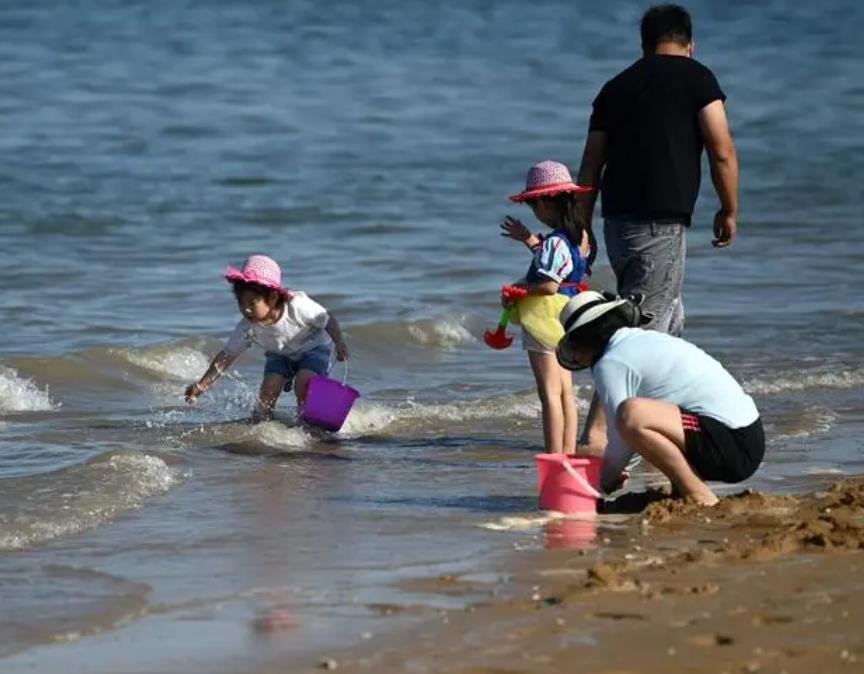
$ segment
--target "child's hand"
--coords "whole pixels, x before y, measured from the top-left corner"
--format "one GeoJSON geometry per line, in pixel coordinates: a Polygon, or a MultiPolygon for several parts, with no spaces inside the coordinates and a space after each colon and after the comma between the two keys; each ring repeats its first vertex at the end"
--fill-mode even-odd
{"type": "Polygon", "coordinates": [[[509,308],[514,306],[522,299],[528,295],[528,290],[526,285],[521,283],[506,285],[502,287],[501,298],[501,306],[504,308],[509,308]]]}
{"type": "Polygon", "coordinates": [[[189,404],[194,404],[202,393],[206,390],[203,388],[197,383],[190,384],[185,390],[185,401],[189,404]]]}
{"type": "Polygon", "coordinates": [[[501,230],[501,236],[515,240],[519,242],[525,243],[532,235],[531,231],[519,220],[510,216],[506,216],[503,222],[500,226],[501,230]]]}
{"type": "Polygon", "coordinates": [[[335,348],[336,358],[340,362],[348,359],[350,355],[349,350],[345,342],[341,340],[335,344],[335,348]]]}

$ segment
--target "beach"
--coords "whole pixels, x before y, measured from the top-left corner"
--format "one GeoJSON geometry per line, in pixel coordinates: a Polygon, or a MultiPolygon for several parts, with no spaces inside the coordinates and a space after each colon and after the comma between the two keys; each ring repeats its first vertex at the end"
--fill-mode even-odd
{"type": "MultiPolygon", "coordinates": [[[[690,229],[684,287],[685,337],[723,363],[758,405],[768,445],[759,471],[740,485],[715,485],[723,505],[707,514],[644,501],[669,486],[643,465],[595,522],[561,520],[538,511],[535,454],[543,450],[540,403],[518,329],[508,350],[489,349],[482,336],[500,320],[500,287],[526,273],[527,249],[498,235],[506,214],[541,232],[529,209],[506,199],[524,187],[527,168],[547,158],[578,168],[594,96],[607,79],[639,57],[638,23],[644,2],[472,1],[443,7],[419,2],[337,3],[326,10],[296,1],[152,3],[95,0],[85,8],[57,2],[0,4],[0,71],[4,85],[0,225],[0,673],[175,674],[307,671],[331,657],[342,671],[596,671],[783,671],[861,671],[859,481],[864,472],[864,308],[859,287],[864,254],[864,96],[857,28],[864,20],[862,4],[839,0],[810,5],[691,2],[698,58],[712,69],[722,87],[741,163],[740,236],[728,250],[711,247],[715,198],[704,162],[701,193],[690,229]],[[361,392],[343,429],[331,434],[297,424],[293,396],[284,395],[271,422],[248,424],[263,373],[264,355],[250,348],[194,407],[182,399],[241,318],[223,270],[259,252],[280,262],[285,285],[304,291],[331,311],[344,330],[352,358],[331,373],[361,392]],[[826,525],[819,508],[836,482],[851,495],[826,525]],[[801,521],[813,542],[802,543],[786,530],[801,521]]],[[[615,284],[602,241],[590,286],[606,291],[615,284]]],[[[590,375],[576,372],[573,384],[582,423],[592,395],[590,375]]]]}
{"type": "Polygon", "coordinates": [[[601,550],[584,544],[585,521],[565,521],[547,529],[547,552],[525,557],[499,577],[441,576],[424,583],[426,592],[447,595],[487,595],[464,609],[428,615],[422,625],[392,637],[373,638],[367,645],[343,652],[323,654],[307,666],[308,671],[328,670],[493,673],[575,671],[609,674],[666,672],[859,672],[864,668],[864,616],[861,599],[864,594],[864,480],[860,478],[836,483],[815,494],[797,497],[741,492],[711,510],[668,499],[657,500],[635,517],[616,540],[605,539],[601,550]]]}

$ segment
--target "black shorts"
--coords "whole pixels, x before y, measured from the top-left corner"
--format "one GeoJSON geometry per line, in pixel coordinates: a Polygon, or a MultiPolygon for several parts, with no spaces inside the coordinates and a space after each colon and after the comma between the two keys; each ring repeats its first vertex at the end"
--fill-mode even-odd
{"type": "Polygon", "coordinates": [[[710,417],[692,413],[682,409],[681,414],[685,435],[685,455],[689,464],[702,479],[732,483],[743,481],[754,473],[763,459],[765,448],[764,432],[760,417],[749,426],[733,429],[710,417]]]}

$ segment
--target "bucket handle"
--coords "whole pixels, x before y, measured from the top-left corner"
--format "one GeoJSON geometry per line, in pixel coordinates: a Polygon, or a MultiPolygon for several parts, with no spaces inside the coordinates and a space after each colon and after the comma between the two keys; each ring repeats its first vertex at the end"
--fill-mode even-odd
{"type": "MultiPolygon", "coordinates": [[[[344,366],[343,374],[341,384],[345,387],[348,375],[348,362],[347,358],[342,362],[344,366]]],[[[335,366],[337,361],[335,359],[330,362],[328,367],[327,374],[329,375],[331,371],[335,366]]]]}
{"type": "Polygon", "coordinates": [[[589,495],[597,499],[601,499],[603,498],[602,494],[598,491],[578,472],[570,465],[569,460],[565,457],[561,464],[570,475],[587,493],[589,495]]]}

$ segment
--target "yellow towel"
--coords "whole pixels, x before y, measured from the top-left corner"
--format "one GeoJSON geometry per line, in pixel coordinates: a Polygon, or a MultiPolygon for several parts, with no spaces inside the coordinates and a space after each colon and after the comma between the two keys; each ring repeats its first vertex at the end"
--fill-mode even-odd
{"type": "Polygon", "coordinates": [[[559,319],[560,312],[570,297],[558,293],[554,295],[530,295],[519,301],[515,306],[510,319],[512,323],[521,325],[539,342],[548,348],[556,348],[560,340],[564,335],[564,330],[559,319]]]}

